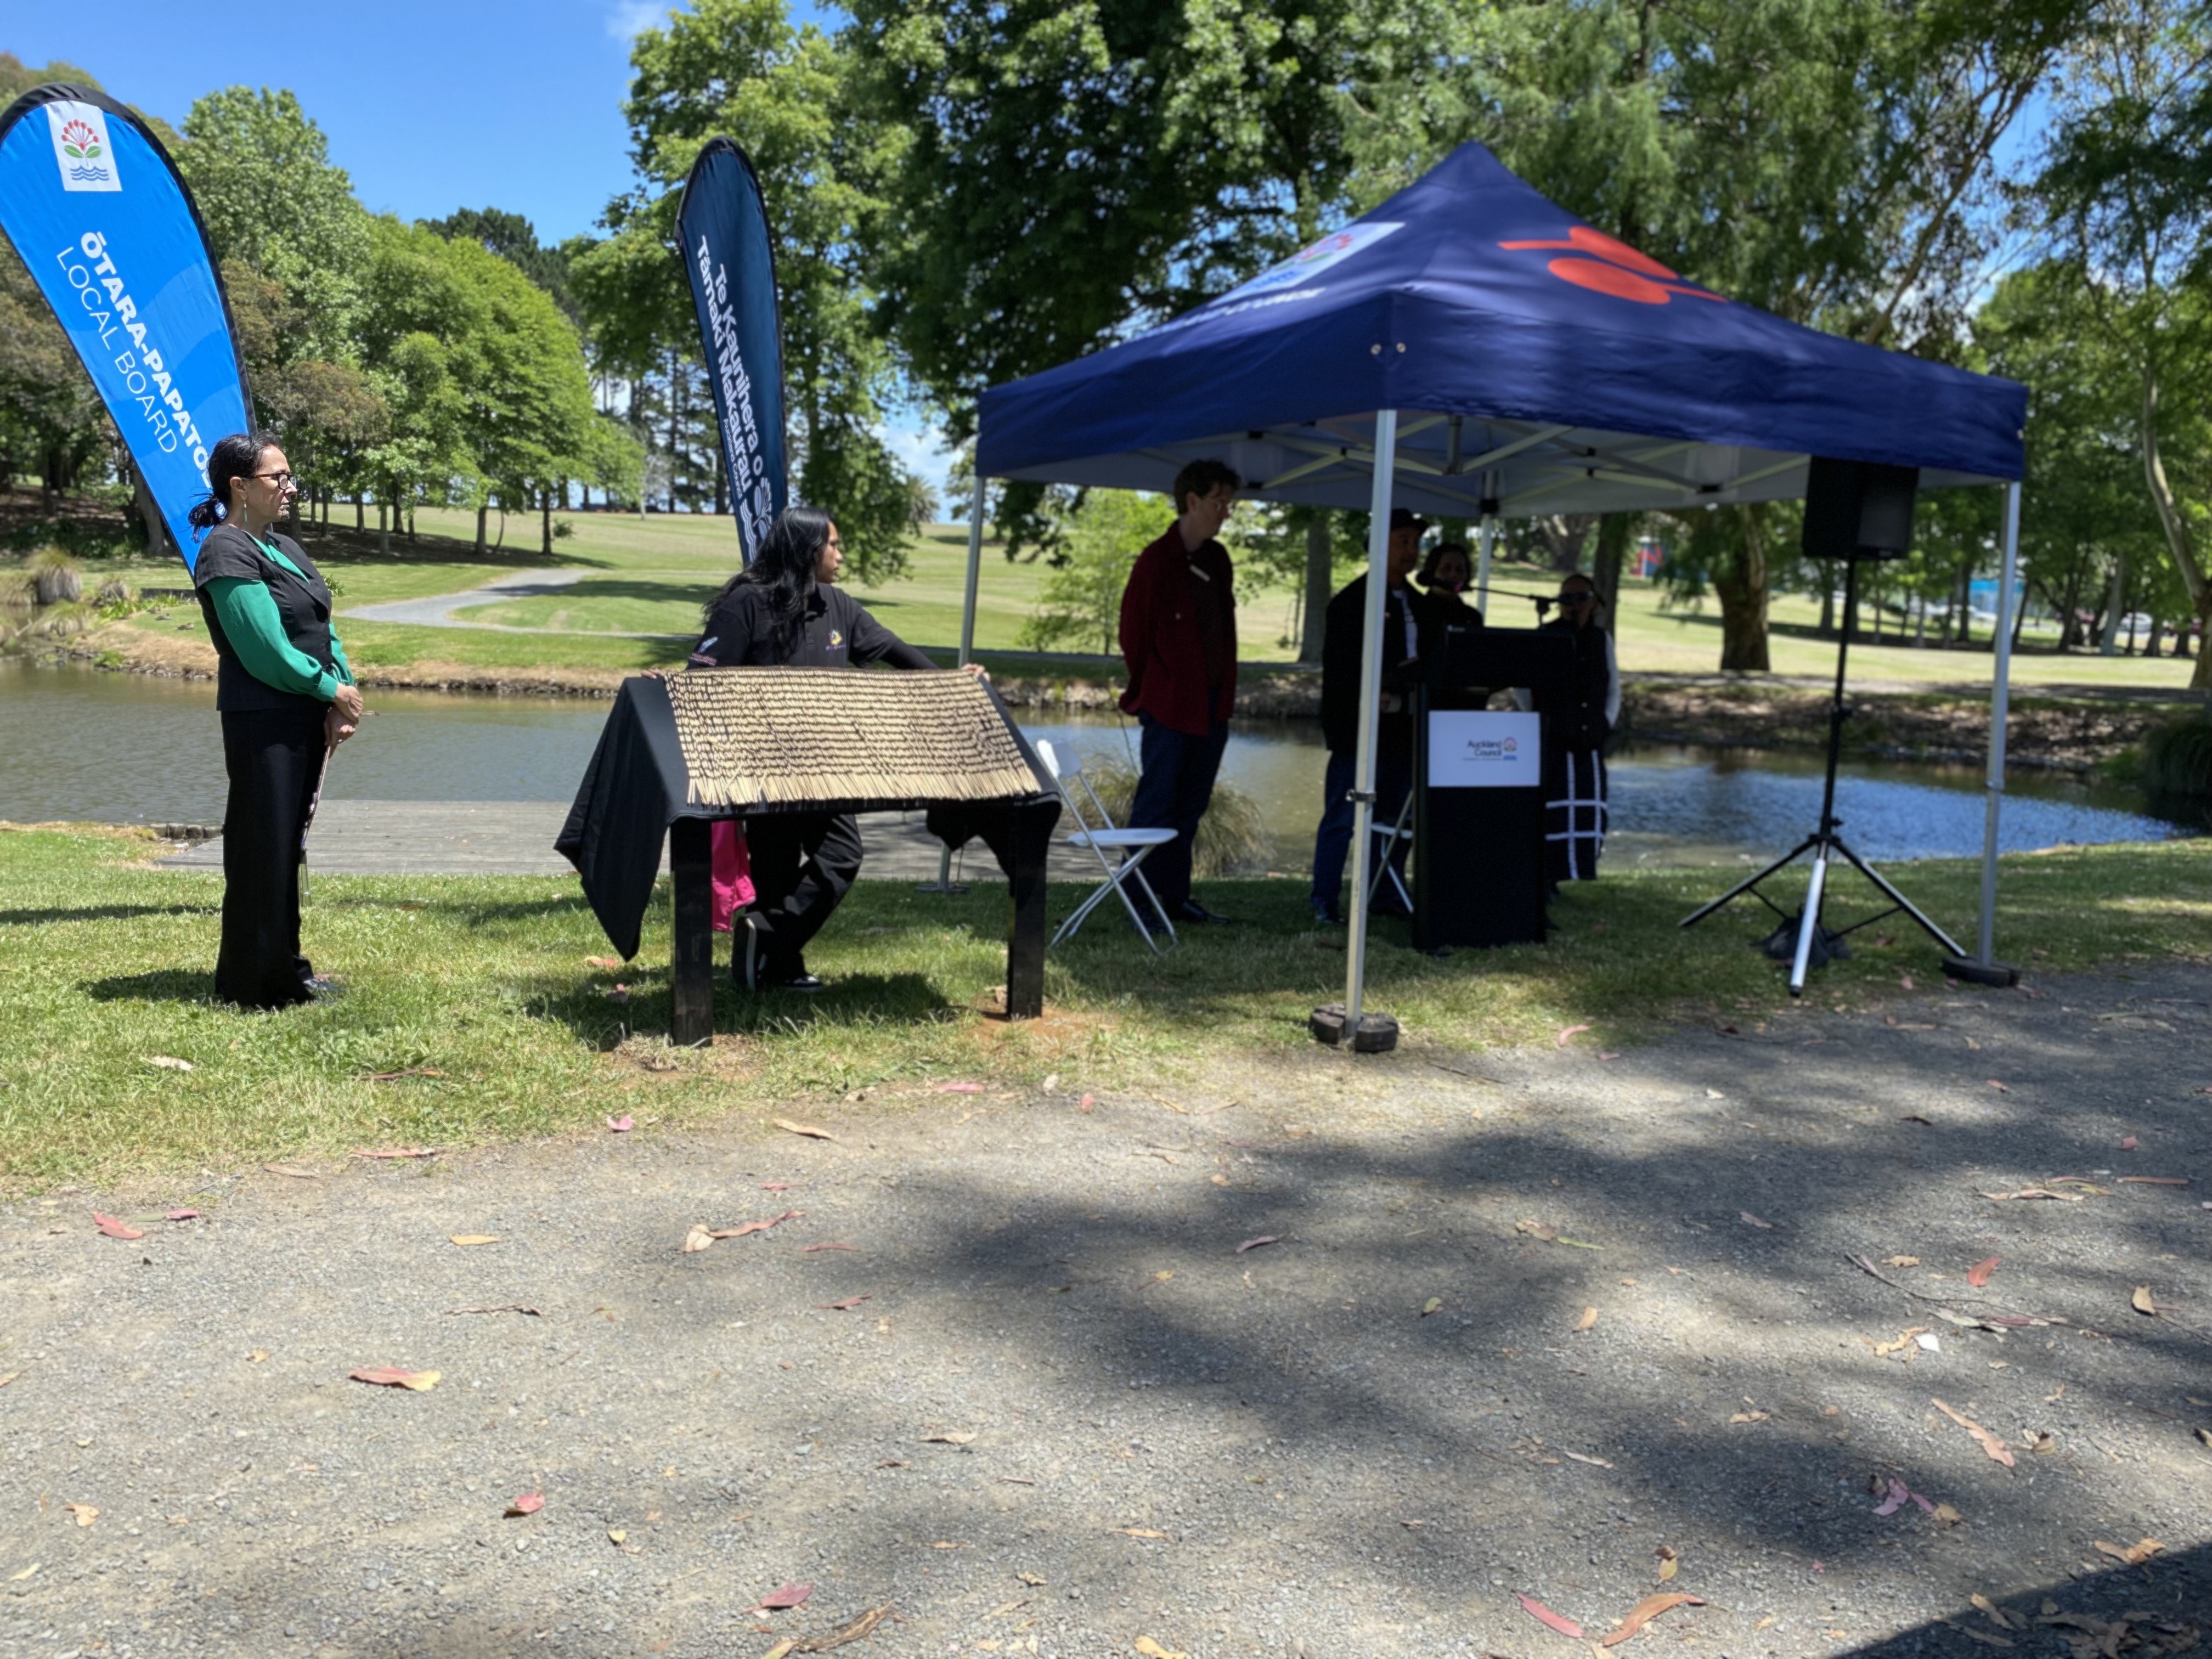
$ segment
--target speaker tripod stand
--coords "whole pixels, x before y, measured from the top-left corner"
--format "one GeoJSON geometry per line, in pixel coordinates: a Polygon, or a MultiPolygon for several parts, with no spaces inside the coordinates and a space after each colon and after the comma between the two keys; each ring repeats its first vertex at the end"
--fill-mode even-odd
{"type": "Polygon", "coordinates": [[[1830,715],[1822,809],[1818,828],[1791,851],[1686,917],[1679,925],[1688,929],[1748,892],[1782,919],[1767,947],[1775,951],[1794,923],[1796,933],[1789,986],[1792,997],[1802,996],[1808,972],[1835,955],[1845,936],[1894,914],[1905,913],[1955,959],[1966,952],[1878,871],[1859,856],[1838,833],[1842,823],[1834,811],[1841,731],[1850,712],[1844,700],[1849,639],[1855,617],[1859,556],[1845,557],[1845,600],[1830,715]],[[1889,907],[1844,928],[1831,932],[1820,924],[1831,865],[1840,857],[1891,902],[1889,907]],[[1760,884],[1808,854],[1813,856],[1810,882],[1801,909],[1794,917],[1760,890],[1760,884]]]}

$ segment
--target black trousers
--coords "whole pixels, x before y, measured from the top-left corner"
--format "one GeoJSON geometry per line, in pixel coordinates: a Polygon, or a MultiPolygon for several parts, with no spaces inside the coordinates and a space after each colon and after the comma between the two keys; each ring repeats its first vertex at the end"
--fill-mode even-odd
{"type": "MultiPolygon", "coordinates": [[[[861,841],[854,816],[811,813],[762,813],[746,819],[745,834],[756,900],[750,913],[761,931],[769,962],[781,972],[804,972],[803,950],[829,920],[858,875],[862,860],[861,841]]],[[[741,935],[735,950],[743,951],[741,935]]]]}
{"type": "Polygon", "coordinates": [[[324,762],[325,722],[321,708],[223,713],[221,717],[229,787],[222,836],[225,884],[216,991],[223,1000],[252,1008],[275,1008],[306,1000],[313,967],[300,951],[300,866],[307,815],[324,762]]]}
{"type": "MultiPolygon", "coordinates": [[[[1213,721],[1205,736],[1193,736],[1169,728],[1148,714],[1139,715],[1141,771],[1128,813],[1128,827],[1173,829],[1177,839],[1158,848],[1143,867],[1143,876],[1171,919],[1189,902],[1196,834],[1211,800],[1228,736],[1227,721],[1213,721]]],[[[1209,708],[1218,693],[1210,694],[1209,708]]]]}

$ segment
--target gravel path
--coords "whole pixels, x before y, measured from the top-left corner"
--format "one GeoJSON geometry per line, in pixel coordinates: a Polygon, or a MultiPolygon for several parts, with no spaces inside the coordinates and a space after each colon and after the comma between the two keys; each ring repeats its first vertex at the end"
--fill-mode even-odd
{"type": "Polygon", "coordinates": [[[1901,990],[1887,1006],[1706,1027],[1610,1059],[1584,1045],[1469,1057],[1413,1048],[1375,1062],[1293,1048],[1242,1069],[1084,1104],[1079,1066],[1036,1097],[911,1085],[789,1107],[834,1141],[759,1126],[633,1133],[440,1158],[210,1174],[154,1192],[58,1194],[0,1209],[0,1652],[12,1656],[758,1656],[890,1608],[854,1655],[1582,1656],[1522,1607],[1525,1595],[1600,1636],[1659,1585],[1693,1594],[1620,1651],[1750,1655],[2180,1653],[2212,1620],[2212,972],[2176,964],[1997,994],[1901,990]],[[206,1212],[129,1243],[96,1235],[91,1209],[146,1218],[175,1205],[206,1212]],[[374,1364],[438,1370],[428,1393],[348,1381],[374,1364]],[[726,1229],[793,1212],[776,1226],[682,1253],[694,1224],[726,1229]],[[814,1588],[795,1611],[746,1611],[789,1580],[814,1588]],[[2139,1567],[2099,1551],[2162,1542],[2139,1567]],[[1989,1433],[2002,1467],[1936,1401],[1989,1433]]]}
{"type": "Polygon", "coordinates": [[[524,633],[543,633],[544,629],[466,621],[451,614],[461,609],[546,596],[574,586],[586,573],[574,569],[523,569],[474,589],[442,595],[348,607],[339,611],[341,617],[374,622],[524,633]]]}

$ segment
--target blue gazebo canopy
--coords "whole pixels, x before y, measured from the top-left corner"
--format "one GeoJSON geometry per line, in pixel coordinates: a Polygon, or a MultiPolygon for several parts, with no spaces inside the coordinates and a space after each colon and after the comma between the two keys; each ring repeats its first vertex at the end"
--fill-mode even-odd
{"type": "Polygon", "coordinates": [[[1700,287],[1565,213],[1472,142],[1369,214],[1224,296],[1125,342],[983,394],[977,470],[982,477],[1164,490],[1182,463],[1204,455],[1224,458],[1248,480],[1246,495],[1291,503],[1365,507],[1371,499],[1375,411],[1399,410],[1393,500],[1432,515],[1474,516],[1486,499],[1504,515],[1682,507],[1799,496],[1810,454],[1918,467],[1923,488],[2007,482],[2022,475],[2026,391],[2019,385],[1836,337],[1762,313],[1700,287]]]}

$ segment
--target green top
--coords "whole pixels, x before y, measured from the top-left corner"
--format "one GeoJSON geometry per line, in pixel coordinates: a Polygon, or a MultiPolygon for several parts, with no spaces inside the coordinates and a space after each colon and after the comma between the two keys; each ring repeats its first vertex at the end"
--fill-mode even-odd
{"type": "MultiPolygon", "coordinates": [[[[207,584],[219,621],[241,664],[257,678],[278,690],[331,702],[339,684],[353,684],[354,676],[335,630],[330,635],[335,672],[325,670],[316,659],[290,644],[276,603],[264,583],[247,578],[217,577],[207,584]]],[[[255,536],[255,543],[276,565],[304,579],[305,575],[276,546],[255,536]]]]}

